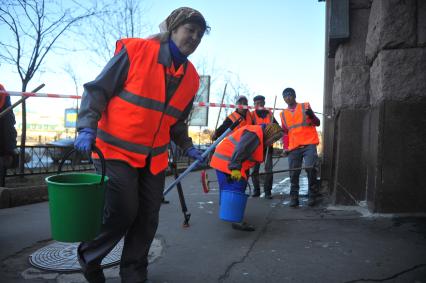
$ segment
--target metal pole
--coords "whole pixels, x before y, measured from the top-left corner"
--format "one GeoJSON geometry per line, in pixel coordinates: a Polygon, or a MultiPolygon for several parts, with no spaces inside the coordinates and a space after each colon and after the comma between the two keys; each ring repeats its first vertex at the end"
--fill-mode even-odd
{"type": "MultiPolygon", "coordinates": [[[[24,97],[23,97],[12,105],[8,107],[0,113],[0,118],[4,116],[7,113],[24,101],[30,97],[31,96],[26,96],[24,97]]],[[[34,93],[38,91],[44,87],[45,85],[44,83],[40,85],[32,91],[30,92],[34,93]]]]}
{"type": "MultiPolygon", "coordinates": [[[[183,215],[184,215],[184,219],[183,226],[185,227],[189,227],[189,222],[191,215],[188,211],[181,183],[179,183],[181,182],[177,183],[177,187],[179,198],[180,203],[183,215]]],[[[171,146],[171,154],[172,158],[171,167],[173,174],[176,180],[179,176],[179,173],[178,173],[176,156],[175,151],[176,147],[171,146]]]]}
{"type": "MultiPolygon", "coordinates": [[[[274,120],[274,116],[275,108],[276,104],[277,96],[275,96],[273,109],[272,113],[271,124],[272,124],[274,120]]],[[[270,147],[268,146],[266,151],[266,155],[264,164],[266,165],[268,160],[267,161],[268,157],[269,149],[270,147]]]]}
{"type": "Polygon", "coordinates": [[[224,89],[221,101],[221,103],[218,116],[217,121],[215,127],[215,131],[216,131],[220,117],[222,107],[224,99],[225,93],[226,95],[227,84],[226,82],[224,89]]]}
{"type": "Polygon", "coordinates": [[[297,168],[281,170],[274,171],[261,173],[256,174],[252,174],[249,176],[258,175],[267,175],[271,174],[287,172],[292,171],[303,170],[312,169],[315,167],[300,167],[302,168],[297,168]]]}

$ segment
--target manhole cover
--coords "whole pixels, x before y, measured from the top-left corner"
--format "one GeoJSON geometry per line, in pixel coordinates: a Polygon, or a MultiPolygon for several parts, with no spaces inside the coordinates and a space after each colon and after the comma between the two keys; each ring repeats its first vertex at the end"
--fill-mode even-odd
{"type": "MultiPolygon", "coordinates": [[[[44,270],[59,271],[77,271],[81,269],[77,258],[77,248],[79,243],[68,243],[56,242],[38,250],[29,256],[29,261],[33,266],[44,270]]],[[[119,263],[122,251],[123,245],[123,238],[106,257],[102,260],[102,266],[105,267],[111,266],[119,263]]]]}

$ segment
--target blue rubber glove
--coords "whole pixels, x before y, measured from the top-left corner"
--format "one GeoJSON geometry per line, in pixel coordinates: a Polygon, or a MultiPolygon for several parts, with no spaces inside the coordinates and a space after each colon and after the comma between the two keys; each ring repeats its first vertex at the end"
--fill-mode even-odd
{"type": "Polygon", "coordinates": [[[79,131],[79,132],[78,136],[74,143],[74,148],[78,151],[82,153],[90,154],[92,150],[92,145],[94,144],[96,136],[96,130],[89,128],[84,128],[79,131]]]}
{"type": "Polygon", "coordinates": [[[188,148],[186,152],[186,155],[189,157],[197,160],[201,163],[203,163],[205,159],[201,156],[201,152],[194,147],[193,146],[189,148],[188,148]]]}

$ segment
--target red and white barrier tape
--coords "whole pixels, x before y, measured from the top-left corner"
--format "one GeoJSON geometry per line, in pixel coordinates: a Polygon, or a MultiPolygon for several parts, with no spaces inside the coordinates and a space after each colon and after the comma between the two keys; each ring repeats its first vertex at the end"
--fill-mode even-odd
{"type": "MultiPolygon", "coordinates": [[[[229,108],[248,109],[262,109],[273,110],[274,108],[272,107],[260,107],[241,105],[226,104],[214,103],[198,102],[194,102],[194,106],[199,107],[218,107],[229,108]]],[[[283,110],[283,108],[275,108],[277,110],[283,110]]]]}
{"type": "MultiPolygon", "coordinates": [[[[75,95],[54,94],[46,93],[35,93],[27,92],[7,91],[0,91],[0,94],[4,94],[12,96],[16,96],[39,97],[62,98],[81,99],[81,96],[75,95]]],[[[228,104],[200,102],[194,102],[194,107],[219,107],[228,108],[251,109],[264,109],[271,110],[271,112],[274,108],[272,107],[264,107],[264,108],[252,106],[240,105],[228,104]]],[[[275,108],[277,110],[281,110],[284,108],[275,108]]]]}
{"type": "Polygon", "coordinates": [[[0,94],[4,94],[12,96],[16,96],[35,97],[41,97],[60,98],[64,98],[81,99],[81,96],[75,95],[54,94],[46,93],[36,93],[26,92],[8,91],[0,91],[0,94]]]}

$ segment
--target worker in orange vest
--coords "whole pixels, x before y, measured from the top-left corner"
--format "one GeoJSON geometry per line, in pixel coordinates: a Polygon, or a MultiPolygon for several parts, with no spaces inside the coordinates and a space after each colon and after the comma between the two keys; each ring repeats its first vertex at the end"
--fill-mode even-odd
{"type": "MultiPolygon", "coordinates": [[[[16,147],[17,143],[16,139],[17,137],[17,133],[15,127],[15,117],[13,111],[10,111],[0,118],[0,187],[5,187],[5,179],[7,168],[13,167],[17,165],[18,158],[15,152],[16,147]]],[[[0,113],[7,109],[11,104],[10,96],[5,94],[0,94],[0,113]]],[[[5,91],[4,85],[0,84],[0,90],[5,91]]]]}
{"type": "MultiPolygon", "coordinates": [[[[122,39],[117,41],[115,55],[95,80],[85,84],[77,125],[79,133],[74,145],[79,152],[91,152],[94,142],[106,158],[106,174],[109,178],[106,188],[103,226],[99,235],[91,241],[81,243],[78,248],[78,258],[85,278],[90,282],[106,282],[100,265],[102,260],[124,236],[124,245],[120,265],[120,274],[122,282],[147,282],[148,252],[157,229],[165,181],[165,171],[168,166],[168,148],[171,139],[191,158],[203,161],[201,154],[194,146],[188,134],[188,126],[185,122],[191,110],[195,96],[199,87],[199,75],[187,57],[195,51],[206,31],[210,29],[201,13],[193,8],[183,7],[173,11],[160,26],[160,33],[147,39],[137,38],[122,39]]],[[[101,168],[98,156],[93,154],[95,167],[99,173],[101,168]]]]}
{"type": "MultiPolygon", "coordinates": [[[[235,122],[241,117],[242,117],[242,119],[240,123],[239,123],[237,127],[235,127],[233,131],[235,131],[244,126],[253,124],[251,114],[249,110],[247,109],[241,108],[237,108],[236,110],[229,115],[228,116],[224,121],[222,125],[218,128],[212,136],[212,140],[216,140],[219,137],[235,122]]],[[[248,106],[248,100],[246,96],[241,95],[237,97],[236,101],[236,105],[247,106],[248,106]]]]}
{"type": "MultiPolygon", "coordinates": [[[[319,143],[318,135],[315,127],[320,126],[320,120],[316,117],[308,102],[297,103],[295,90],[291,88],[286,88],[283,92],[283,97],[288,107],[281,112],[280,115],[284,134],[283,138],[284,150],[284,155],[288,157],[289,169],[301,168],[304,161],[304,166],[312,169],[305,169],[308,177],[308,205],[311,206],[315,205],[316,200],[318,193],[318,189],[317,172],[315,168],[318,157],[316,147],[319,143]]],[[[290,192],[290,207],[295,207],[299,206],[299,177],[302,170],[294,170],[290,172],[290,181],[291,185],[290,192]]]]}
{"type": "MultiPolygon", "coordinates": [[[[261,95],[258,95],[253,98],[254,105],[256,108],[251,114],[253,120],[253,124],[256,125],[275,123],[278,125],[278,123],[273,116],[271,111],[267,109],[262,109],[265,105],[265,97],[261,95]]],[[[252,180],[254,188],[253,192],[252,197],[260,197],[260,180],[259,176],[260,162],[253,167],[252,174],[252,180]]],[[[264,184],[263,188],[265,195],[265,199],[272,199],[272,196],[273,174],[269,174],[264,176],[264,184]]],[[[272,145],[264,152],[268,154],[265,158],[264,163],[265,168],[265,172],[272,172],[272,161],[273,149],[272,145]]]]}
{"type": "MultiPolygon", "coordinates": [[[[246,189],[249,169],[259,163],[263,162],[265,149],[283,136],[282,129],[278,124],[249,125],[242,127],[227,137],[217,146],[209,165],[216,170],[220,190],[229,190],[244,193],[246,189]]],[[[240,223],[233,223],[232,226],[234,229],[246,231],[254,231],[255,227],[244,222],[240,223]]]]}

